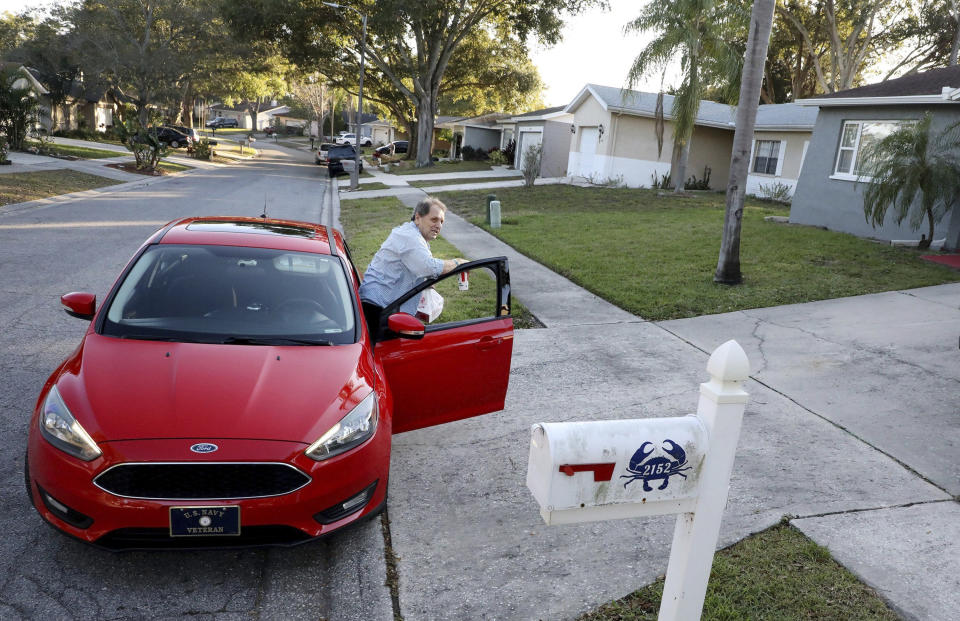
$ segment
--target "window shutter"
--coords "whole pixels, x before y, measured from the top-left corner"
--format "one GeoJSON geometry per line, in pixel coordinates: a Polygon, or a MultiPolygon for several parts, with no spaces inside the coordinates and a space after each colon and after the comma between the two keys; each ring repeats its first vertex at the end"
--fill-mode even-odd
{"type": "Polygon", "coordinates": [[[779,177],[781,176],[786,152],[787,140],[781,140],[778,145],[779,147],[778,157],[776,171],[776,176],[779,177]]]}

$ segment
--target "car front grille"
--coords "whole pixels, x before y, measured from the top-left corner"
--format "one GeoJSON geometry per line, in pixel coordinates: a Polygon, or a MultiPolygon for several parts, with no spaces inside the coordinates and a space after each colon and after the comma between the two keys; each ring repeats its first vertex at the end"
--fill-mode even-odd
{"type": "Polygon", "coordinates": [[[154,549],[201,548],[226,548],[269,545],[278,546],[290,546],[305,542],[311,539],[306,533],[294,527],[281,525],[267,525],[265,526],[248,526],[243,528],[239,536],[202,537],[171,537],[168,528],[125,528],[111,531],[96,541],[94,545],[114,551],[154,549]]]}
{"type": "Polygon", "coordinates": [[[165,500],[238,499],[268,497],[290,493],[303,487],[311,481],[310,477],[291,465],[280,463],[135,463],[121,464],[110,468],[94,478],[94,483],[103,490],[120,497],[165,500]]]}

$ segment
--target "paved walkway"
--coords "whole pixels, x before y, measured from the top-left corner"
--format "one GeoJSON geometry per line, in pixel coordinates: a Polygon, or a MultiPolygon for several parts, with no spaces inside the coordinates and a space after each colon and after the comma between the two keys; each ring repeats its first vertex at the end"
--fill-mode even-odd
{"type": "MultiPolygon", "coordinates": [[[[684,415],[694,410],[709,353],[728,338],[736,338],[751,358],[750,396],[719,542],[724,547],[780,521],[784,516],[882,595],[905,619],[960,620],[960,459],[958,336],[960,332],[960,284],[653,323],[619,309],[524,256],[450,212],[442,234],[470,259],[504,255],[510,258],[512,291],[548,328],[517,331],[506,408],[499,413],[399,435],[394,440],[389,511],[393,546],[398,558],[400,613],[407,619],[462,618],[534,619],[572,618],[651,582],[666,570],[674,518],[639,519],[557,527],[544,527],[524,482],[530,427],[535,422],[684,415]]],[[[398,196],[411,207],[425,192],[408,189],[398,196]]]]}

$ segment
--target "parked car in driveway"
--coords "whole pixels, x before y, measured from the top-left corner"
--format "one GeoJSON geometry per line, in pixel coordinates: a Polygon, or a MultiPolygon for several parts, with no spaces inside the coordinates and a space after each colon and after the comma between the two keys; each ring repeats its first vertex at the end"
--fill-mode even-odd
{"type": "Polygon", "coordinates": [[[167,145],[172,148],[176,148],[187,147],[192,141],[188,135],[178,130],[171,127],[154,127],[149,130],[156,135],[159,141],[167,145]]]}
{"type": "MultiPolygon", "coordinates": [[[[336,143],[341,145],[345,144],[354,145],[356,144],[356,135],[353,133],[349,133],[347,134],[343,134],[337,137],[336,143]]],[[[360,143],[361,141],[361,146],[372,146],[372,139],[369,137],[362,137],[360,143]]]]}
{"type": "Polygon", "coordinates": [[[315,163],[319,165],[321,164],[326,165],[329,163],[328,156],[329,150],[337,145],[330,143],[321,143],[317,149],[315,157],[315,163]]]}
{"type": "Polygon", "coordinates": [[[201,137],[198,131],[194,128],[189,128],[185,126],[168,125],[164,127],[168,127],[178,131],[186,135],[195,144],[201,137]]]}
{"type": "MultiPolygon", "coordinates": [[[[355,147],[346,143],[345,145],[334,145],[328,150],[326,158],[330,177],[332,177],[345,172],[342,160],[355,160],[356,154],[355,147]]],[[[359,172],[363,173],[363,160],[361,157],[359,172]]]]}
{"type": "Polygon", "coordinates": [[[24,481],[31,501],[45,521],[72,537],[110,549],[210,547],[300,543],[380,512],[386,503],[392,435],[503,409],[514,340],[507,258],[476,260],[418,285],[385,308],[377,324],[366,325],[358,296],[359,277],[340,232],[318,224],[261,218],[205,217],[178,219],[153,234],[133,256],[99,308],[94,293],[69,292],[60,299],[68,314],[91,322],[79,346],[46,380],[30,421],[24,481]],[[487,308],[476,319],[426,326],[419,319],[399,311],[400,306],[429,287],[468,270],[489,271],[494,283],[487,308]]]}
{"type": "Polygon", "coordinates": [[[376,156],[391,155],[397,153],[407,153],[408,149],[408,141],[402,140],[392,142],[377,148],[374,152],[376,156]]]}
{"type": "Polygon", "coordinates": [[[213,128],[213,129],[230,127],[235,128],[239,126],[237,119],[224,117],[218,117],[208,121],[205,125],[208,128],[213,128]]]}

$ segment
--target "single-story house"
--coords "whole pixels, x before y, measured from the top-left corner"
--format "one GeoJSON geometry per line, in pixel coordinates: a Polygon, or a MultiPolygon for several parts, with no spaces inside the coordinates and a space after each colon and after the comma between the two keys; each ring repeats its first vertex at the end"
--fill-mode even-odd
{"type": "Polygon", "coordinates": [[[522,171],[526,165],[524,157],[528,149],[537,145],[541,145],[541,155],[539,177],[562,177],[567,175],[570,153],[574,114],[565,111],[566,106],[558,106],[528,112],[511,118],[515,128],[516,142],[513,166],[522,171]]]}
{"type": "MultiPolygon", "coordinates": [[[[755,124],[746,190],[747,194],[764,197],[770,197],[782,192],[784,197],[793,195],[805,158],[817,116],[817,109],[790,104],[763,104],[759,106],[755,124]]],[[[732,132],[730,147],[732,151],[732,132]]]]}
{"type": "Polygon", "coordinates": [[[451,130],[453,135],[449,158],[456,159],[460,157],[462,148],[468,146],[476,150],[482,150],[488,152],[493,149],[500,148],[502,131],[498,121],[511,116],[504,113],[487,113],[481,115],[457,118],[436,124],[439,128],[451,130]]]}
{"type": "MultiPolygon", "coordinates": [[[[49,95],[41,96],[40,101],[43,111],[40,122],[48,131],[85,129],[93,131],[104,132],[113,127],[115,113],[119,104],[112,90],[101,84],[85,85],[82,74],[66,86],[68,94],[64,104],[53,105],[49,95]]],[[[37,74],[38,78],[50,87],[49,80],[58,78],[45,78],[37,74]]]]}
{"type": "Polygon", "coordinates": [[[363,124],[363,135],[370,135],[374,146],[381,146],[403,138],[400,136],[405,136],[405,132],[400,132],[389,119],[377,119],[363,124]]]}
{"type": "MultiPolygon", "coordinates": [[[[672,95],[663,95],[664,126],[662,147],[658,148],[656,134],[656,114],[657,94],[589,84],[563,110],[573,115],[572,135],[567,174],[603,182],[618,182],[631,187],[649,187],[671,173],[673,150],[672,95]]],[[[792,190],[796,183],[816,114],[793,104],[772,104],[759,106],[747,190],[751,193],[762,193],[780,183],[792,190]]],[[[709,188],[723,190],[728,180],[736,113],[734,106],[703,100],[700,105],[691,139],[687,168],[687,177],[706,178],[709,174],[709,188]]]]}
{"type": "Polygon", "coordinates": [[[284,115],[290,111],[290,107],[277,105],[275,101],[270,104],[262,105],[257,114],[256,124],[251,123],[251,117],[249,109],[245,103],[241,103],[231,106],[224,104],[216,104],[208,107],[207,121],[218,118],[236,119],[240,128],[262,130],[272,125],[274,116],[284,115]]]}
{"type": "MultiPolygon", "coordinates": [[[[906,219],[900,226],[895,223],[890,209],[882,226],[874,228],[864,216],[862,195],[865,188],[862,181],[869,180],[869,171],[862,167],[862,154],[866,145],[887,135],[900,124],[916,121],[929,111],[933,116],[932,129],[935,133],[960,120],[960,65],[910,75],[895,79],[798,101],[799,105],[819,108],[819,113],[791,208],[790,222],[821,226],[830,229],[883,240],[918,240],[927,230],[925,221],[920,231],[914,231],[906,219]]],[[[946,239],[945,248],[960,249],[960,206],[956,206],[935,228],[934,240],[946,239]]]]}

